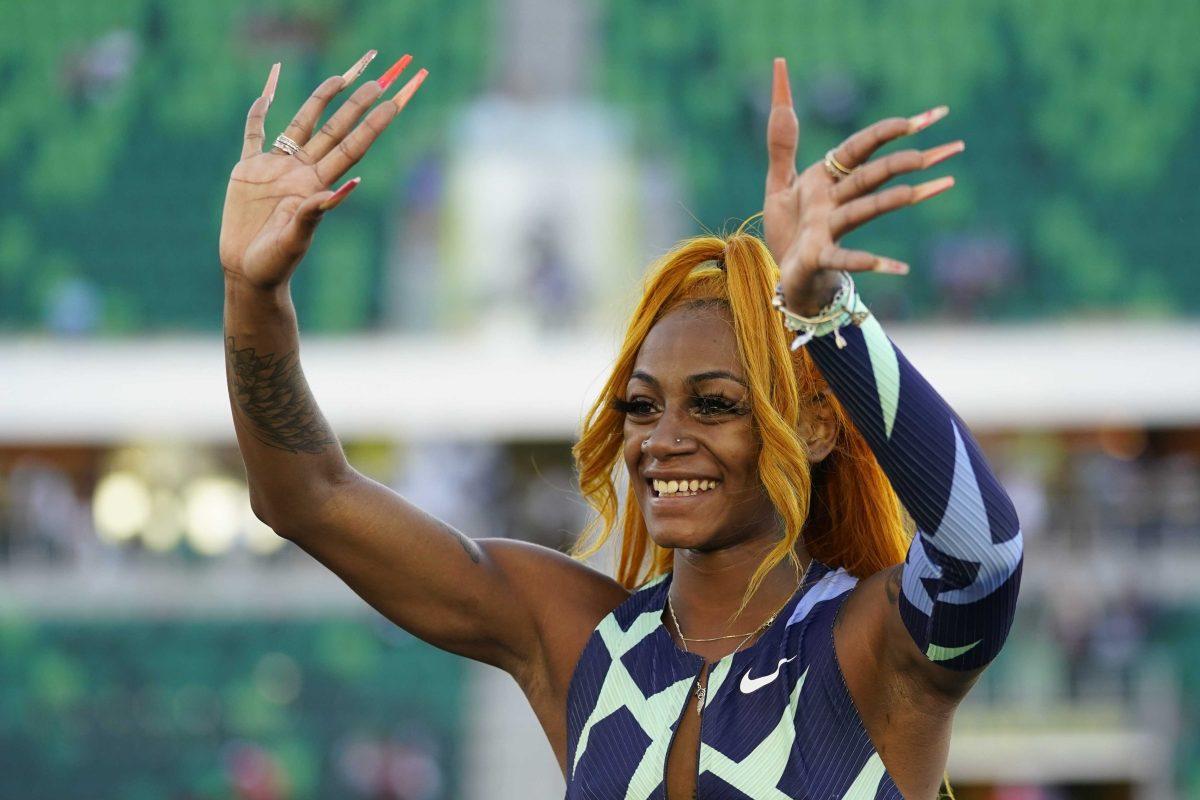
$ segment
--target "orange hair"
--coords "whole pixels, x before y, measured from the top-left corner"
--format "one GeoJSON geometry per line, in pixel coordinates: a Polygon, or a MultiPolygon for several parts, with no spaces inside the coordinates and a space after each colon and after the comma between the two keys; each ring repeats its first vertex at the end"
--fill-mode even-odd
{"type": "Polygon", "coordinates": [[[572,449],[583,497],[599,515],[587,524],[571,554],[582,559],[597,552],[608,540],[619,521],[622,532],[616,579],[629,590],[672,569],[672,550],[652,543],[632,485],[627,488],[624,512],[620,516],[615,478],[624,465],[622,456],[624,415],[611,407],[611,400],[623,396],[639,350],[654,323],[676,307],[695,301],[716,301],[731,311],[741,367],[747,377],[753,427],[762,442],[757,466],[763,484],[783,523],[784,538],[764,557],[747,587],[742,608],[771,569],[787,558],[800,570],[793,548],[802,531],[808,554],[832,567],[842,567],[860,579],[903,561],[913,528],[881,467],[804,348],[789,350],[790,335],[771,303],[780,271],[764,244],[742,227],[731,236],[701,236],[683,241],[652,266],[608,380],[585,419],[579,441],[572,449]],[[810,417],[822,402],[828,403],[838,430],[834,450],[811,470],[797,425],[800,419],[810,417]]]}

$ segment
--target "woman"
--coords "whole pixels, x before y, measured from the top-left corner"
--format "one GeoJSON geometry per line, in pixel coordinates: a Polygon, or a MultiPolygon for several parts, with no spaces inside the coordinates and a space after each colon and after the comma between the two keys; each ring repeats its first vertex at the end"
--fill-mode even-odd
{"type": "Polygon", "coordinates": [[[622,459],[629,478],[617,581],[557,552],[514,540],[468,538],[351,468],[304,381],[288,282],[324,213],[344,200],[358,179],[328,190],[367,150],[421,85],[423,70],[391,99],[370,110],[407,60],[362,87],[314,134],[325,105],[360,74],[370,53],[357,66],[320,84],[269,152],[262,152],[264,120],[278,75],[277,64],[249,114],[242,158],[232,171],[219,246],[226,280],[226,375],[256,515],[317,558],[395,623],[435,646],[500,667],[515,677],[538,716],[567,779],[567,798],[934,797],[944,768],[953,711],[984,666],[995,656],[1010,628],[1023,555],[1016,515],[966,427],[890,341],[843,276],[869,269],[903,274],[906,265],[838,246],[840,236],[869,220],[950,188],[951,178],[880,189],[891,177],[924,169],[962,150],[961,142],[870,159],[877,148],[939,120],[945,109],[879,122],[857,133],[800,174],[794,169],[798,132],[783,61],[776,60],[762,242],[744,233],[686,241],[652,271],[613,371],[575,446],[582,491],[602,515],[590,548],[599,546],[619,521],[613,471],[622,459]],[[780,307],[800,334],[792,345],[771,300],[777,278],[780,307]],[[916,537],[905,534],[901,503],[916,524],[916,537]]]}

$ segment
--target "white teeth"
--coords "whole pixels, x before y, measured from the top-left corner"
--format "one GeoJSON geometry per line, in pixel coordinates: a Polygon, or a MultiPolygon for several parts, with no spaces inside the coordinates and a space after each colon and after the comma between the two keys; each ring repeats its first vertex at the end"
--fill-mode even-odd
{"type": "Polygon", "coordinates": [[[653,490],[661,496],[667,496],[681,493],[705,491],[714,488],[718,482],[709,480],[692,479],[688,480],[675,480],[667,481],[652,479],[653,490]]]}

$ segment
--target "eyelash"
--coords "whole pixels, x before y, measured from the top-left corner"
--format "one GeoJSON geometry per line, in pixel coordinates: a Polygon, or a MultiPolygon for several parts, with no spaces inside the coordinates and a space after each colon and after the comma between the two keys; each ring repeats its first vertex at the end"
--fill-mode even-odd
{"type": "MultiPolygon", "coordinates": [[[[703,416],[716,416],[724,414],[732,414],[740,416],[747,413],[747,409],[742,405],[719,394],[691,395],[692,405],[708,410],[703,412],[703,416]]],[[[648,400],[642,399],[625,400],[621,398],[617,398],[612,401],[611,406],[616,412],[642,416],[649,412],[641,410],[643,406],[653,405],[648,400]]]]}

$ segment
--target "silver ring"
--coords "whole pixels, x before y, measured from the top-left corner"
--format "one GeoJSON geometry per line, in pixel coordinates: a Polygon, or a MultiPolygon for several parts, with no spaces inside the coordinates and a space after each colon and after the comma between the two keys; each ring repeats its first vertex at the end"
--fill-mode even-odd
{"type": "Polygon", "coordinates": [[[294,140],[281,133],[274,139],[274,146],[285,152],[288,155],[294,156],[301,148],[294,140]]]}
{"type": "Polygon", "coordinates": [[[838,161],[834,155],[834,149],[829,149],[825,155],[824,160],[824,165],[831,178],[836,181],[851,174],[853,170],[847,168],[838,161]]]}

